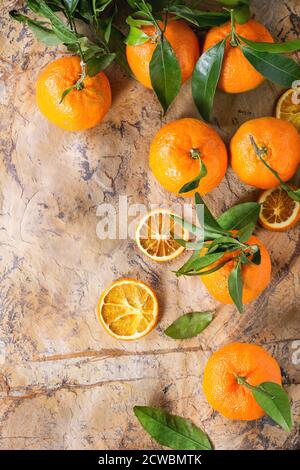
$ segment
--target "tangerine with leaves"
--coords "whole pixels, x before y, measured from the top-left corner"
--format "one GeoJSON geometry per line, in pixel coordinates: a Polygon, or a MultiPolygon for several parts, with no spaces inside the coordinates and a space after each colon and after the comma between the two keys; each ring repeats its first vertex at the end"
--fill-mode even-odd
{"type": "Polygon", "coordinates": [[[238,378],[241,377],[249,384],[254,387],[266,382],[270,382],[281,385],[281,373],[280,368],[276,360],[261,347],[254,344],[242,343],[236,342],[223,347],[211,355],[205,367],[203,381],[203,390],[209,404],[220,413],[227,418],[235,420],[254,420],[263,417],[265,412],[257,402],[254,397],[252,392],[248,387],[244,386],[238,378]]]}
{"type": "Polygon", "coordinates": [[[184,228],[197,238],[191,242],[179,241],[183,246],[193,251],[192,255],[176,272],[176,276],[200,276],[211,295],[221,302],[227,304],[234,303],[241,314],[245,303],[250,302],[258,297],[262,290],[266,288],[270,280],[271,266],[269,254],[261,241],[256,237],[252,235],[260,212],[260,205],[256,203],[242,203],[228,209],[217,220],[212,214],[200,195],[196,192],[195,197],[196,210],[200,226],[192,224],[185,220],[181,219],[184,228]]]}
{"type": "MultiPolygon", "coordinates": [[[[185,82],[192,74],[196,63],[200,54],[200,50],[197,37],[190,27],[182,20],[176,20],[170,17],[165,27],[164,35],[172,46],[179,64],[181,70],[182,82],[185,82]]],[[[153,53],[157,46],[160,39],[159,34],[156,27],[151,25],[141,26],[142,31],[149,36],[149,40],[143,44],[126,46],[126,54],[129,66],[138,81],[146,87],[152,89],[150,74],[149,68],[153,53]]],[[[161,20],[157,22],[160,28],[164,29],[164,24],[161,20]]]]}
{"type": "Polygon", "coordinates": [[[213,128],[203,122],[196,119],[188,118],[184,118],[169,123],[162,127],[153,139],[150,149],[149,165],[154,175],[162,186],[169,191],[174,193],[179,194],[181,189],[192,180],[196,178],[200,175],[202,163],[205,165],[206,175],[199,179],[199,187],[195,186],[193,190],[182,193],[186,197],[192,196],[197,189],[201,195],[206,194],[216,187],[222,180],[226,172],[227,166],[227,150],[221,138],[213,128]]]}
{"type": "Polygon", "coordinates": [[[93,77],[87,76],[83,79],[82,83],[78,85],[78,89],[74,87],[63,99],[63,93],[78,82],[82,76],[82,69],[79,56],[70,56],[56,59],[45,67],[38,78],[36,89],[36,95],[37,103],[42,113],[54,124],[63,129],[70,131],[79,131],[94,127],[101,121],[111,106],[111,90],[109,80],[102,71],[93,77]]]}
{"type": "MultiPolygon", "coordinates": [[[[241,265],[242,289],[242,304],[251,302],[256,299],[269,284],[271,276],[271,260],[268,252],[261,240],[255,236],[251,236],[247,241],[247,245],[259,247],[261,260],[259,264],[250,263],[241,265]]],[[[220,269],[205,275],[201,276],[201,280],[211,295],[220,302],[226,304],[232,304],[234,303],[229,291],[229,287],[228,283],[229,277],[236,264],[235,258],[239,254],[238,250],[231,252],[225,252],[224,256],[210,266],[211,271],[221,265],[220,269]],[[229,261],[228,262],[222,266],[225,261],[229,261]]],[[[200,253],[201,256],[206,253],[207,248],[204,248],[200,253]]]]}
{"type": "MultiPolygon", "coordinates": [[[[226,45],[220,78],[218,84],[219,89],[227,93],[240,93],[249,91],[259,86],[265,79],[250,63],[245,57],[241,49],[239,44],[235,43],[231,38],[232,28],[232,23],[228,22],[222,25],[211,28],[206,36],[203,49],[205,51],[214,46],[227,37],[226,45]]],[[[256,42],[262,42],[273,43],[274,41],[268,30],[260,23],[252,19],[243,24],[235,24],[235,32],[246,39],[256,42]]]]}
{"type": "Polygon", "coordinates": [[[265,117],[247,121],[241,126],[233,137],[230,144],[231,154],[231,161],[232,167],[242,182],[262,189],[269,189],[278,186],[278,179],[266,166],[259,157],[257,149],[261,151],[264,155],[264,159],[269,166],[277,172],[282,181],[287,181],[292,178],[298,167],[300,160],[300,137],[295,127],[290,122],[270,117],[265,117]]]}

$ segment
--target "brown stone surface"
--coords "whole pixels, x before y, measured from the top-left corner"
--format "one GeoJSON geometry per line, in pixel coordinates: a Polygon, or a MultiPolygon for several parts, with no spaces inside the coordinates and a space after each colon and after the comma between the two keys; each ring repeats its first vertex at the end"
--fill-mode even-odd
{"type": "MultiPolygon", "coordinates": [[[[0,449],[98,449],[157,448],[156,444],[142,431],[132,412],[133,404],[145,404],[166,407],[169,411],[188,417],[207,431],[217,449],[299,449],[300,440],[297,425],[289,436],[267,418],[252,423],[230,422],[214,412],[206,402],[201,387],[201,378],[207,357],[221,345],[237,340],[255,342],[267,348],[278,360],[282,367],[286,388],[292,400],[295,423],[300,424],[300,363],[296,340],[300,338],[299,250],[300,228],[281,234],[275,234],[257,229],[270,251],[273,265],[272,284],[257,301],[247,307],[244,316],[239,315],[233,307],[220,305],[209,296],[199,279],[177,279],[170,271],[173,267],[154,264],[140,255],[133,241],[100,241],[96,236],[97,206],[103,202],[118,204],[118,195],[127,195],[130,202],[170,204],[179,201],[160,188],[148,170],[148,147],[154,134],[164,122],[186,116],[198,116],[191,99],[190,84],[186,84],[167,115],[164,119],[153,94],[117,69],[109,71],[113,93],[113,107],[101,125],[87,132],[67,133],[51,125],[39,112],[35,103],[35,80],[40,69],[64,51],[45,47],[34,39],[28,29],[9,19],[7,11],[20,6],[23,2],[3,0],[1,12],[0,73],[1,145],[0,182],[0,449]],[[106,334],[97,323],[95,306],[102,289],[113,280],[123,276],[134,276],[149,282],[157,291],[161,306],[161,318],[158,326],[148,337],[133,343],[118,342],[106,334]],[[185,311],[216,308],[216,318],[203,334],[192,340],[175,341],[163,335],[163,329],[185,311]]],[[[240,123],[252,117],[272,114],[281,89],[267,82],[257,90],[236,97],[219,93],[216,101],[214,125],[227,142],[240,123]]],[[[255,16],[267,25],[278,40],[298,37],[300,29],[300,9],[298,0],[254,0],[255,16]]],[[[205,199],[216,214],[235,203],[255,198],[256,191],[240,184],[230,169],[222,184],[205,199]]]]}

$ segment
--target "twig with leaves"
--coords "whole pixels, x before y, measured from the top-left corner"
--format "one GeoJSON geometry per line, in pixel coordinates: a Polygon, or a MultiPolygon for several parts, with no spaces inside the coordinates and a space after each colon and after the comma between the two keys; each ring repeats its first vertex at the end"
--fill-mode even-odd
{"type": "Polygon", "coordinates": [[[41,19],[33,19],[15,10],[10,12],[11,17],[29,27],[38,40],[49,46],[65,45],[69,52],[78,54],[80,58],[82,71],[80,76],[74,84],[62,93],[61,102],[72,89],[82,90],[84,86],[84,81],[87,75],[92,77],[109,66],[115,59],[120,63],[127,62],[121,57],[125,56],[123,44],[123,36],[111,24],[116,11],[116,5],[114,5],[113,11],[108,13],[106,9],[114,4],[114,0],[89,0],[84,2],[77,0],[27,0],[27,7],[41,19]],[[77,32],[77,23],[78,19],[89,25],[92,33],[92,40],[77,32]],[[61,18],[62,14],[66,21],[61,18]]]}
{"type": "MultiPolygon", "coordinates": [[[[176,272],[176,276],[202,276],[210,274],[218,270],[230,262],[233,266],[228,279],[228,287],[229,293],[239,312],[243,312],[243,278],[242,273],[243,265],[252,264],[259,265],[261,261],[260,249],[258,245],[249,244],[248,241],[254,230],[260,211],[260,204],[256,203],[246,203],[237,205],[230,209],[217,220],[213,216],[198,193],[194,197],[200,225],[202,212],[198,209],[202,204],[204,208],[204,241],[190,243],[180,239],[175,239],[179,244],[193,251],[193,253],[188,261],[176,272]]],[[[178,224],[182,224],[184,228],[194,234],[199,235],[202,233],[202,229],[189,223],[177,216],[173,216],[178,224]]]]}

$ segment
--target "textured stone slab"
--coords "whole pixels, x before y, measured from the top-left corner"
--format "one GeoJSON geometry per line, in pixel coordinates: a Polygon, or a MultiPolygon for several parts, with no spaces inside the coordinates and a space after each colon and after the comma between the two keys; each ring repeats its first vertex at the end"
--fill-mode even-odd
{"type": "MultiPolygon", "coordinates": [[[[270,449],[299,447],[299,434],[296,429],[288,436],[266,418],[254,423],[229,422],[213,412],[206,402],[201,387],[201,378],[205,362],[211,352],[231,341],[251,341],[265,346],[280,362],[289,394],[293,401],[293,409],[296,423],[300,424],[300,361],[297,355],[300,325],[299,262],[299,228],[283,235],[257,230],[271,252],[273,267],[272,284],[258,300],[247,307],[244,315],[240,316],[232,306],[223,306],[210,298],[199,279],[176,279],[171,272],[183,259],[167,266],[156,265],[141,256],[132,240],[100,241],[96,234],[98,205],[103,202],[118,205],[120,195],[127,195],[131,203],[154,203],[167,206],[183,201],[167,194],[155,181],[148,169],[148,150],[151,139],[162,123],[186,116],[198,117],[191,98],[189,83],[184,86],[167,116],[163,118],[152,93],[124,75],[120,69],[109,71],[113,93],[113,107],[101,125],[85,133],[67,133],[51,125],[39,112],[35,104],[34,88],[39,69],[65,51],[46,48],[35,41],[27,29],[9,19],[7,12],[23,2],[3,0],[0,49],[0,141],[1,145],[0,180],[0,449],[73,449],[78,448],[97,449],[156,448],[156,444],[142,432],[132,413],[134,404],[164,406],[172,412],[191,417],[208,432],[217,449],[270,449]],[[161,309],[160,324],[150,335],[137,343],[120,343],[108,336],[96,322],[95,307],[100,292],[110,281],[123,276],[134,276],[149,282],[158,293],[161,309]],[[175,341],[163,335],[163,330],[182,313],[198,309],[215,309],[215,320],[200,337],[187,341],[175,341]]],[[[280,89],[268,82],[257,90],[236,97],[218,93],[213,123],[227,143],[239,124],[250,118],[272,114],[280,89]]],[[[277,39],[282,40],[299,36],[300,12],[297,0],[269,2],[254,0],[255,16],[266,24],[277,39]]],[[[222,184],[205,199],[216,215],[234,203],[256,198],[256,191],[239,183],[230,169],[222,184]]]]}

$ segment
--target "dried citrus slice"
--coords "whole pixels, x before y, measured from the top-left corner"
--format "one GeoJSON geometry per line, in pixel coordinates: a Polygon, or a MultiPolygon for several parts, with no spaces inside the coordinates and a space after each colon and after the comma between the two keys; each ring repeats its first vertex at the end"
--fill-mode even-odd
{"type": "Polygon", "coordinates": [[[138,226],[136,232],[136,241],[140,250],[146,255],[153,260],[161,262],[169,261],[177,257],[184,251],[184,247],[175,241],[176,238],[181,239],[188,240],[189,234],[182,226],[181,224],[175,222],[172,215],[176,215],[166,209],[157,209],[150,212],[143,217],[138,226]]]}
{"type": "Polygon", "coordinates": [[[300,204],[289,197],[288,193],[280,187],[276,187],[262,192],[259,198],[259,203],[262,203],[259,218],[259,220],[262,226],[271,231],[285,231],[294,226],[300,218],[300,204]]]}
{"type": "Polygon", "coordinates": [[[156,325],[158,318],[158,304],[155,292],[147,285],[143,282],[135,279],[124,278],[115,282],[104,291],[99,299],[97,312],[99,321],[108,333],[115,338],[122,340],[136,340],[148,334],[156,325]]]}
{"type": "Polygon", "coordinates": [[[281,96],[277,104],[276,109],[276,118],[286,120],[290,122],[295,126],[300,134],[300,89],[289,89],[281,96]]]}

